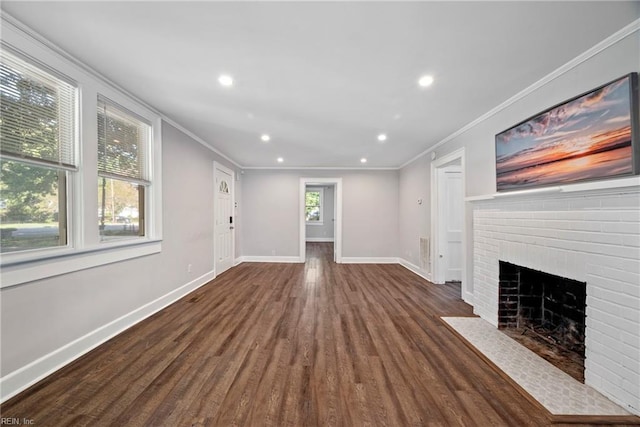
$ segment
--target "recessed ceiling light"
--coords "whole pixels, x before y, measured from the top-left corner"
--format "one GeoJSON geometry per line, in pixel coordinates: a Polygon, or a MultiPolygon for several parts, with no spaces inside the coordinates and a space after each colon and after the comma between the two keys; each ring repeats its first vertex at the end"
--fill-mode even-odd
{"type": "Polygon", "coordinates": [[[278,157],[277,160],[278,163],[281,163],[285,160],[281,157],[278,157]]]}
{"type": "Polygon", "coordinates": [[[225,87],[229,87],[233,85],[234,81],[232,77],[228,75],[220,75],[218,79],[218,81],[221,85],[225,87]]]}
{"type": "Polygon", "coordinates": [[[268,134],[265,134],[261,135],[261,140],[265,142],[271,141],[270,140],[270,136],[268,134]]]}
{"type": "Polygon", "coordinates": [[[367,161],[367,159],[365,158],[361,158],[360,161],[362,163],[366,163],[367,161]]]}
{"type": "Polygon", "coordinates": [[[387,139],[387,135],[385,134],[379,134],[377,137],[378,141],[386,141],[387,139]]]}
{"type": "Polygon", "coordinates": [[[427,87],[431,85],[434,81],[434,78],[430,75],[424,75],[419,79],[418,84],[422,87],[427,87]]]}

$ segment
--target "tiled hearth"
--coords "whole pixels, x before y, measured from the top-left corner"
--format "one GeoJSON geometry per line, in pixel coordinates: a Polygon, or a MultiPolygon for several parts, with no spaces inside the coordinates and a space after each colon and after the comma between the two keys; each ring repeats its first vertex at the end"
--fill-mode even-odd
{"type": "Polygon", "coordinates": [[[499,262],[503,261],[586,283],[585,383],[634,414],[640,414],[640,187],[636,185],[624,188],[582,191],[555,191],[507,196],[473,201],[474,267],[473,276],[474,312],[494,326],[498,327],[499,297],[499,262]]]}
{"type": "Polygon", "coordinates": [[[442,319],[542,405],[553,415],[629,416],[628,412],[590,387],[575,380],[526,348],[500,332],[489,323],[480,318],[444,317],[442,319]]]}

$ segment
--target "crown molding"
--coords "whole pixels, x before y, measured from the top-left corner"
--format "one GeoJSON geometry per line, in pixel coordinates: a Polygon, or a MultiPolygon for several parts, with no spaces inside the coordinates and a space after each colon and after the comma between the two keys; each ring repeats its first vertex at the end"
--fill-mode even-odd
{"type": "Polygon", "coordinates": [[[243,167],[243,170],[335,170],[358,171],[396,171],[400,169],[397,167],[328,167],[330,166],[324,167],[296,166],[278,167],[264,167],[255,166],[251,167],[243,167]]]}
{"type": "Polygon", "coordinates": [[[634,33],[640,30],[640,20],[639,18],[581,54],[523,90],[476,119],[417,155],[401,165],[399,169],[403,168],[467,131],[486,120],[542,87],[580,65],[601,52],[619,42],[634,33]]]}
{"type": "Polygon", "coordinates": [[[111,80],[96,70],[81,61],[28,26],[4,11],[0,11],[2,23],[2,25],[8,25],[27,37],[50,50],[65,60],[110,88],[123,94],[160,117],[164,121],[182,132],[203,146],[231,163],[238,168],[243,169],[240,164],[228,156],[218,150],[201,138],[171,118],[136,95],[111,80]]]}
{"type": "Polygon", "coordinates": [[[355,171],[374,170],[400,170],[486,120],[559,77],[632,34],[640,30],[640,19],[636,20],[560,67],[468,124],[428,148],[399,166],[395,167],[366,168],[350,167],[250,167],[242,165],[231,158],[194,133],[129,91],[109,79],[94,69],[86,65],[64,50],[4,11],[0,11],[3,25],[9,25],[35,41],[43,45],[84,71],[96,78],[113,89],[119,91],[159,116],[164,121],[182,132],[206,148],[228,161],[239,169],[252,170],[351,170],[355,171]]]}

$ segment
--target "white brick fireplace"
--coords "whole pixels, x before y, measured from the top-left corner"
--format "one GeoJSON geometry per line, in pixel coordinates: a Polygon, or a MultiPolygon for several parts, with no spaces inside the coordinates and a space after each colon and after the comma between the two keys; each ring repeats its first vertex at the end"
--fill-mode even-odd
{"type": "Polygon", "coordinates": [[[498,321],[498,281],[500,260],[586,283],[587,293],[585,353],[585,383],[592,387],[633,413],[640,414],[640,189],[637,178],[606,183],[600,187],[609,187],[622,184],[628,187],[593,189],[594,185],[577,185],[512,195],[473,198],[473,246],[474,312],[497,327],[498,321]]]}

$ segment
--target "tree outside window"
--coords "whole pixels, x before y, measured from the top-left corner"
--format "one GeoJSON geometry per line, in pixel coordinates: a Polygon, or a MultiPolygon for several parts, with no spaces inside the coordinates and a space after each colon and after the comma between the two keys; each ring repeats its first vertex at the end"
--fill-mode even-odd
{"type": "Polygon", "coordinates": [[[305,193],[305,215],[306,223],[311,224],[323,224],[322,208],[323,198],[323,193],[322,189],[308,189],[305,193]]]}
{"type": "Polygon", "coordinates": [[[145,214],[145,190],[150,184],[148,178],[147,161],[150,126],[127,111],[112,104],[105,99],[99,97],[98,104],[98,204],[99,230],[102,242],[123,238],[145,236],[144,220],[145,214]]]}
{"type": "Polygon", "coordinates": [[[74,87],[8,51],[2,51],[0,66],[0,216],[1,252],[13,252],[67,245],[66,214],[67,207],[66,192],[67,173],[75,171],[74,132],[75,91],[74,87]]]}

